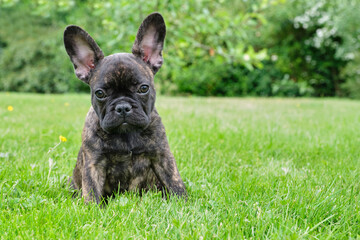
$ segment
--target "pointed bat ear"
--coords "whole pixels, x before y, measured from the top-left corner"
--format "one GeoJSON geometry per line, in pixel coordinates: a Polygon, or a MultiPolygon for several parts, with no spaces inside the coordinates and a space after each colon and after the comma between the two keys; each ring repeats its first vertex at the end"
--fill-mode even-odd
{"type": "Polygon", "coordinates": [[[166,32],[166,28],[164,20],[160,13],[153,13],[146,17],[140,26],[134,43],[132,49],[132,53],[136,56],[142,59],[150,67],[154,74],[159,70],[163,63],[162,53],[166,32]]]}
{"type": "Polygon", "coordinates": [[[64,42],[65,48],[74,66],[76,76],[85,83],[89,84],[89,77],[91,70],[95,68],[99,61],[105,57],[103,53],[97,44],[93,39],[86,31],[81,28],[77,26],[71,25],[66,28],[64,32],[64,42]]]}

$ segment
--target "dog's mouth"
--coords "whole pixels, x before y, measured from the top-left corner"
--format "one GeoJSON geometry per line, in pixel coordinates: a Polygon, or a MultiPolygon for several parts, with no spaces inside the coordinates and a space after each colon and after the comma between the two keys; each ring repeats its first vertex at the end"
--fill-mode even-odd
{"type": "Polygon", "coordinates": [[[100,124],[101,127],[106,133],[111,134],[125,133],[136,132],[140,131],[144,129],[148,126],[148,124],[142,123],[133,124],[128,121],[125,119],[120,119],[117,121],[111,121],[113,122],[106,121],[102,121],[100,124]]]}
{"type": "Polygon", "coordinates": [[[134,131],[136,128],[131,124],[123,120],[124,121],[112,122],[102,121],[101,124],[101,128],[107,133],[122,133],[134,131]]]}

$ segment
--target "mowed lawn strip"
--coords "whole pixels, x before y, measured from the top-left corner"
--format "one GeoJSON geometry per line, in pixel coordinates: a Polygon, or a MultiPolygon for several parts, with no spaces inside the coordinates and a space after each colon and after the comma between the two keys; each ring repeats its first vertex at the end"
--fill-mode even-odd
{"type": "Polygon", "coordinates": [[[67,187],[67,179],[72,173],[81,141],[81,133],[85,117],[90,105],[90,96],[86,94],[47,95],[9,93],[0,93],[0,239],[9,239],[123,239],[127,238],[144,239],[207,239],[211,238],[300,239],[325,239],[360,238],[360,102],[344,99],[216,98],[180,97],[158,97],[156,105],[167,131],[168,139],[189,194],[188,202],[176,199],[164,200],[158,192],[148,192],[141,197],[135,193],[117,194],[104,209],[94,204],[85,205],[81,198],[72,198],[67,187]],[[65,137],[66,141],[60,142],[59,136],[65,137]]]}

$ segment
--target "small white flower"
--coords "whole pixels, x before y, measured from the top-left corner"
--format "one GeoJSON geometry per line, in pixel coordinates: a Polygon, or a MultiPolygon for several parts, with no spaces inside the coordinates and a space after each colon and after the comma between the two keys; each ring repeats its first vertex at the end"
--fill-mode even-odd
{"type": "Polygon", "coordinates": [[[271,55],[271,60],[274,62],[278,60],[278,56],[274,54],[275,55],[271,55]]]}
{"type": "Polygon", "coordinates": [[[250,60],[250,56],[248,54],[244,54],[243,58],[245,61],[249,61],[250,60]]]}
{"type": "Polygon", "coordinates": [[[48,162],[49,160],[49,168],[52,168],[54,166],[54,162],[52,158],[49,158],[48,162]]]}
{"type": "Polygon", "coordinates": [[[284,171],[285,175],[291,170],[287,167],[282,167],[281,169],[284,171]]]}
{"type": "Polygon", "coordinates": [[[353,60],[355,58],[355,54],[353,53],[349,53],[345,55],[345,59],[348,60],[353,60]]]}
{"type": "Polygon", "coordinates": [[[9,157],[9,153],[7,151],[6,153],[0,152],[0,158],[8,158],[9,157]]]}
{"type": "Polygon", "coordinates": [[[324,34],[324,29],[317,29],[316,31],[316,35],[320,38],[324,37],[325,33],[324,34]]]}

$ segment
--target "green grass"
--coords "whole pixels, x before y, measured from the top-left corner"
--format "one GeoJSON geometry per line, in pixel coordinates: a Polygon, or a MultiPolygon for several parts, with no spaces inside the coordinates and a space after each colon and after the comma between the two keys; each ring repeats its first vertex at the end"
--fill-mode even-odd
{"type": "Polygon", "coordinates": [[[360,239],[360,101],[329,99],[178,98],[158,97],[157,107],[166,128],[170,145],[189,193],[189,201],[163,200],[157,192],[150,192],[141,197],[133,193],[118,195],[103,209],[94,204],[85,205],[80,198],[72,199],[66,187],[66,178],[71,175],[81,141],[81,133],[85,116],[90,104],[89,95],[44,95],[0,93],[0,239],[124,239],[128,238],[143,239],[209,239],[214,238],[227,239],[360,239]],[[59,142],[59,134],[68,138],[51,152],[46,153],[59,142]],[[49,158],[53,159],[54,163],[50,170],[49,158]],[[9,105],[14,107],[13,111],[6,110],[9,105]]]}

